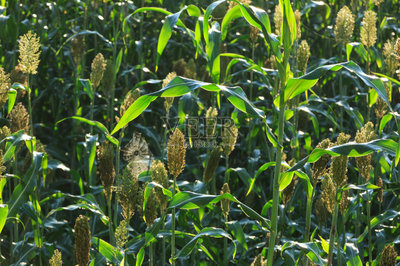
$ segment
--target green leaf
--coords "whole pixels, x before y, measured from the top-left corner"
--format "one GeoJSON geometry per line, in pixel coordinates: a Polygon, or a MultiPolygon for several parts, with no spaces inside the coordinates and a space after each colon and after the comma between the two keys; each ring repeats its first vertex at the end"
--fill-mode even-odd
{"type": "MultiPolygon", "coordinates": [[[[307,74],[297,78],[290,78],[284,90],[284,96],[285,102],[304,92],[308,90],[316,84],[319,78],[326,74],[327,71],[338,71],[343,68],[356,75],[368,86],[373,88],[384,101],[390,106],[385,90],[383,83],[379,78],[365,74],[362,70],[357,64],[352,61],[347,62],[329,65],[322,66],[317,68],[311,72],[307,74]]],[[[276,106],[279,102],[279,97],[277,97],[274,102],[276,106]]]]}
{"type": "Polygon", "coordinates": [[[220,80],[220,41],[221,43],[220,34],[221,36],[220,28],[218,22],[214,22],[211,28],[208,32],[209,40],[206,45],[206,47],[208,66],[209,72],[211,75],[213,82],[218,84],[220,80]]]}
{"type": "Polygon", "coordinates": [[[175,208],[186,209],[196,209],[205,206],[209,204],[213,204],[217,203],[223,199],[227,199],[238,204],[239,206],[246,215],[252,218],[261,222],[262,226],[269,228],[269,221],[265,218],[260,215],[250,207],[236,199],[235,197],[228,193],[223,194],[218,196],[216,195],[201,194],[192,192],[178,192],[173,198],[170,204],[169,209],[175,208]]]}
{"type": "Polygon", "coordinates": [[[232,222],[228,222],[228,228],[231,230],[232,234],[237,241],[243,246],[246,251],[248,251],[248,247],[243,229],[240,223],[236,221],[230,221],[232,222]]]}
{"type": "Polygon", "coordinates": [[[31,166],[24,176],[23,182],[19,184],[15,187],[12,195],[10,199],[7,203],[9,207],[9,212],[8,217],[14,217],[20,209],[21,205],[27,201],[29,196],[34,190],[36,188],[39,170],[41,165],[41,162],[43,157],[43,153],[33,152],[33,162],[31,166]]]}
{"type": "Polygon", "coordinates": [[[0,233],[1,233],[6,221],[8,213],[8,205],[6,204],[0,204],[0,233]]]}
{"type": "Polygon", "coordinates": [[[209,19],[214,9],[219,5],[225,2],[225,0],[220,0],[214,2],[208,6],[204,15],[203,22],[203,34],[206,44],[207,46],[209,42],[209,19]]]}
{"type": "Polygon", "coordinates": [[[323,249],[325,253],[329,254],[329,244],[321,235],[319,236],[321,240],[321,244],[323,249]]]}
{"type": "Polygon", "coordinates": [[[120,49],[120,50],[117,57],[114,70],[114,75],[118,75],[117,74],[119,71],[121,65],[123,52],[123,49],[120,49]]]}
{"type": "Polygon", "coordinates": [[[30,136],[24,133],[24,130],[20,130],[20,131],[14,133],[10,136],[2,140],[3,141],[7,141],[5,148],[6,151],[5,152],[3,156],[4,163],[8,162],[13,156],[15,152],[16,148],[18,148],[21,142],[30,140],[31,138],[30,136]]]}
{"type": "Polygon", "coordinates": [[[78,36],[83,35],[97,35],[100,39],[104,41],[107,46],[111,46],[112,42],[111,42],[98,32],[96,31],[85,30],[74,34],[67,39],[60,47],[57,51],[56,55],[58,55],[62,49],[64,45],[65,45],[73,39],[78,36]]]}
{"type": "Polygon", "coordinates": [[[394,156],[396,153],[398,146],[396,142],[390,139],[378,139],[373,141],[365,143],[357,143],[351,142],[346,144],[334,146],[325,150],[321,149],[314,149],[310,155],[304,158],[298,162],[286,172],[289,172],[297,170],[303,167],[307,162],[310,163],[316,162],[322,155],[327,154],[332,156],[345,155],[351,157],[355,157],[364,156],[376,151],[383,151],[394,156]]]}
{"type": "Polygon", "coordinates": [[[90,79],[79,79],[79,80],[81,83],[85,92],[86,92],[91,100],[93,100],[94,94],[93,88],[91,83],[90,79]]]}
{"type": "Polygon", "coordinates": [[[181,9],[181,10],[174,14],[168,15],[166,18],[160,33],[158,41],[157,49],[156,66],[155,70],[157,71],[158,67],[159,60],[172,34],[172,31],[178,20],[181,14],[187,8],[185,5],[185,7],[181,9]]]}
{"type": "Polygon", "coordinates": [[[223,19],[221,25],[221,41],[225,40],[226,37],[228,32],[228,28],[231,22],[236,19],[242,17],[242,13],[239,5],[237,5],[232,8],[228,10],[223,19]]]}
{"type": "Polygon", "coordinates": [[[206,236],[208,237],[219,238],[225,237],[232,241],[233,245],[234,243],[234,247],[233,258],[234,258],[236,254],[236,246],[235,242],[233,242],[231,237],[228,233],[221,229],[219,228],[208,227],[204,228],[194,237],[177,253],[176,258],[184,257],[188,256],[196,245],[199,239],[200,239],[206,236]]]}
{"type": "Polygon", "coordinates": [[[293,178],[294,172],[284,172],[286,173],[282,173],[280,178],[279,181],[279,191],[283,191],[291,182],[293,178]]]}
{"type": "Polygon", "coordinates": [[[118,147],[119,146],[119,142],[117,139],[110,135],[110,134],[106,127],[101,123],[97,121],[93,121],[85,118],[76,116],[71,116],[73,117],[69,117],[59,120],[56,124],[56,125],[66,120],[71,119],[77,120],[83,122],[87,124],[95,127],[101,131],[106,137],[109,141],[118,147]]]}
{"type": "MultiPolygon", "coordinates": [[[[373,218],[370,222],[370,226],[371,230],[377,226],[378,225],[386,221],[391,220],[396,217],[400,214],[400,212],[395,211],[391,209],[389,209],[383,213],[373,218]]],[[[364,240],[365,237],[368,233],[368,227],[366,227],[364,231],[359,237],[357,242],[360,243],[364,240]]]]}
{"type": "Polygon", "coordinates": [[[109,261],[113,263],[119,263],[123,260],[123,255],[119,252],[117,248],[114,247],[105,241],[99,238],[92,236],[91,241],[92,247],[96,248],[99,252],[101,254],[109,261]]]}
{"type": "Polygon", "coordinates": [[[9,114],[10,113],[15,103],[15,102],[17,95],[17,91],[15,89],[11,88],[10,87],[8,94],[8,106],[7,110],[9,114]]]}
{"type": "Polygon", "coordinates": [[[243,90],[239,87],[226,87],[226,86],[189,79],[182,77],[175,77],[169,84],[160,90],[140,97],[129,107],[111,133],[111,135],[115,134],[119,130],[124,127],[130,122],[140,115],[150,104],[152,102],[159,97],[177,97],[200,88],[210,91],[217,92],[223,92],[230,102],[237,108],[243,112],[253,115],[260,118],[264,119],[264,115],[263,111],[255,107],[252,102],[248,100],[243,90]]]}
{"type": "Polygon", "coordinates": [[[145,246],[142,246],[140,250],[137,255],[136,260],[136,266],[141,266],[144,260],[145,254],[145,246]]]}
{"type": "Polygon", "coordinates": [[[251,179],[249,189],[247,193],[246,192],[246,197],[250,194],[254,187],[256,181],[259,175],[266,170],[271,166],[275,166],[276,163],[274,162],[270,162],[262,165],[257,171],[256,175],[251,179]]]}

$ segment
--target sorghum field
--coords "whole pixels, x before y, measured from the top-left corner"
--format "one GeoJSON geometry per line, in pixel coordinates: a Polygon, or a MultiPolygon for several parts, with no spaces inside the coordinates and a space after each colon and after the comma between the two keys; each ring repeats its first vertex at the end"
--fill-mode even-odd
{"type": "Polygon", "coordinates": [[[305,1],[293,0],[204,0],[140,0],[124,1],[88,0],[58,1],[0,0],[0,265],[334,265],[396,265],[400,248],[400,22],[400,0],[305,1]]]}

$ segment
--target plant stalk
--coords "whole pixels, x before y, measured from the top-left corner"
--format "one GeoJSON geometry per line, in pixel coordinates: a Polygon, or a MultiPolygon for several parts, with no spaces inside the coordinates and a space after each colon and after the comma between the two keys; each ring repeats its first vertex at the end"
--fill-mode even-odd
{"type": "Polygon", "coordinates": [[[337,225],[338,209],[338,204],[335,200],[335,206],[332,219],[332,223],[331,228],[329,242],[329,248],[328,261],[327,265],[330,266],[332,265],[333,261],[333,253],[334,241],[337,230],[337,225]]]}
{"type": "MultiPolygon", "coordinates": [[[[171,218],[172,226],[171,231],[172,229],[171,246],[171,265],[175,266],[175,208],[172,209],[172,214],[171,218]]],[[[175,196],[176,181],[176,177],[174,175],[173,185],[172,198],[175,196]]]]}
{"type": "MultiPolygon", "coordinates": [[[[275,243],[275,239],[277,235],[278,223],[278,216],[279,194],[279,181],[281,173],[282,151],[283,147],[277,147],[276,159],[275,172],[273,182],[273,202],[271,220],[271,229],[269,243],[267,262],[268,266],[273,266],[273,259],[275,243]]],[[[285,51],[283,60],[283,64],[282,68],[285,69],[285,72],[280,74],[281,81],[280,100],[279,105],[278,128],[278,145],[281,145],[283,143],[284,123],[285,104],[284,97],[284,90],[286,83],[286,72],[289,56],[289,51],[285,51]]]]}

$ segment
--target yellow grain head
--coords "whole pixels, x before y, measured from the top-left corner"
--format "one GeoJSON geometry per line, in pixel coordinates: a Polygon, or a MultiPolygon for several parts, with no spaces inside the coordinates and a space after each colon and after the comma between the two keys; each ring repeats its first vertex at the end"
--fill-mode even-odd
{"type": "Polygon", "coordinates": [[[168,141],[167,150],[167,160],[169,173],[176,178],[183,171],[185,163],[186,146],[184,136],[182,132],[178,129],[175,129],[174,133],[171,135],[168,141]]]}
{"type": "Polygon", "coordinates": [[[203,182],[207,183],[211,181],[217,168],[219,164],[220,158],[223,151],[223,149],[219,146],[217,146],[211,151],[210,156],[206,164],[206,166],[203,175],[203,182]]]}
{"type": "Polygon", "coordinates": [[[81,215],[76,219],[76,220],[74,228],[75,248],[75,252],[76,262],[79,266],[87,266],[90,257],[91,235],[89,223],[89,218],[85,216],[81,215]]]}
{"type": "MultiPolygon", "coordinates": [[[[222,199],[221,202],[221,209],[224,215],[226,221],[230,210],[230,200],[226,199],[222,199]]],[[[226,193],[230,193],[230,189],[228,183],[224,183],[224,184],[220,192],[220,195],[222,195],[226,193]]]]}
{"type": "Polygon", "coordinates": [[[39,63],[40,62],[39,57],[41,53],[40,48],[40,38],[34,33],[28,30],[28,33],[20,37],[19,42],[19,50],[20,56],[18,61],[20,66],[23,73],[28,74],[36,74],[39,63]]]}
{"type": "Polygon", "coordinates": [[[350,10],[347,6],[343,6],[345,7],[341,8],[337,15],[336,23],[334,28],[334,32],[336,41],[336,43],[344,47],[347,43],[351,41],[352,33],[353,35],[355,20],[354,22],[354,17],[350,10]]]}
{"type": "Polygon", "coordinates": [[[334,210],[334,208],[336,197],[336,188],[330,176],[326,175],[322,181],[322,186],[321,199],[323,202],[328,212],[332,214],[334,210]]]}
{"type": "Polygon", "coordinates": [[[209,107],[209,108],[206,112],[205,118],[206,120],[206,137],[209,138],[213,138],[215,134],[215,128],[216,130],[218,112],[217,108],[213,107],[209,107]]]}
{"type": "Polygon", "coordinates": [[[296,62],[297,66],[295,67],[303,73],[307,72],[306,71],[307,65],[310,55],[310,49],[308,44],[306,40],[302,40],[302,41],[299,46],[297,53],[297,57],[296,62]]]}
{"type": "Polygon", "coordinates": [[[119,249],[123,249],[123,248],[127,241],[129,236],[128,225],[127,220],[123,219],[118,226],[115,231],[115,234],[116,244],[119,249]]]}
{"type": "Polygon", "coordinates": [[[383,201],[383,183],[382,178],[379,177],[377,180],[376,184],[379,188],[377,194],[378,192],[377,198],[378,202],[382,203],[383,201]]]}
{"type": "Polygon", "coordinates": [[[49,265],[52,266],[62,266],[62,256],[61,252],[57,249],[55,249],[53,254],[50,260],[49,261],[49,265]]]}
{"type": "MultiPolygon", "coordinates": [[[[348,157],[343,155],[338,155],[340,156],[333,157],[330,169],[331,174],[336,186],[340,188],[347,184],[347,179],[346,172],[347,174],[348,157]]],[[[335,144],[336,145],[340,145],[348,143],[350,139],[350,135],[348,135],[344,133],[340,133],[335,144]]]]}
{"type": "Polygon", "coordinates": [[[122,211],[123,218],[129,220],[134,214],[137,201],[138,187],[138,181],[137,177],[131,175],[131,168],[134,167],[135,162],[131,162],[127,167],[123,169],[122,173],[117,181],[117,189],[116,187],[117,197],[118,201],[121,206],[123,213],[122,211]]]}
{"type": "Polygon", "coordinates": [[[361,31],[360,36],[361,34],[361,41],[363,44],[367,49],[373,46],[375,43],[377,39],[377,29],[376,25],[377,21],[377,17],[375,12],[371,10],[367,10],[364,14],[364,17],[362,21],[361,31]]]}
{"type": "Polygon", "coordinates": [[[106,63],[104,57],[101,53],[98,53],[94,59],[93,60],[91,65],[91,69],[90,80],[94,89],[98,88],[103,77],[104,72],[106,67],[106,63]]]}
{"type": "Polygon", "coordinates": [[[97,150],[98,168],[99,173],[102,185],[104,186],[105,195],[107,199],[111,200],[112,192],[111,188],[114,183],[115,174],[114,161],[114,155],[113,144],[106,140],[99,146],[97,150]]]}
{"type": "Polygon", "coordinates": [[[301,38],[301,14],[299,10],[296,10],[294,13],[296,22],[297,30],[296,36],[296,40],[300,40],[301,38]]]}
{"type": "MultiPolygon", "coordinates": [[[[367,124],[358,131],[357,132],[355,139],[356,143],[365,143],[373,140],[377,137],[374,131],[374,126],[372,122],[368,122],[367,124]]],[[[371,164],[372,154],[368,154],[368,155],[360,157],[356,157],[356,164],[360,174],[365,180],[369,180],[369,175],[371,168],[371,164]]]]}
{"type": "Polygon", "coordinates": [[[16,132],[23,129],[26,133],[29,132],[29,115],[26,109],[20,101],[11,111],[9,114],[10,120],[10,129],[12,133],[16,132]]]}
{"type": "Polygon", "coordinates": [[[397,253],[393,245],[389,244],[385,246],[381,253],[379,264],[379,266],[395,266],[396,264],[397,257],[397,253]]]}
{"type": "MultiPolygon", "coordinates": [[[[168,174],[166,169],[164,163],[159,160],[154,160],[156,161],[153,161],[150,170],[151,168],[151,173],[152,181],[157,183],[159,184],[166,189],[168,189],[168,174]]],[[[155,187],[156,197],[159,203],[160,211],[162,215],[166,212],[168,201],[167,197],[163,193],[162,189],[157,187],[155,187]]]]}
{"type": "MultiPolygon", "coordinates": [[[[326,168],[330,160],[331,156],[327,154],[323,154],[317,161],[313,163],[312,170],[312,181],[315,185],[317,182],[318,178],[322,177],[327,171],[327,169],[326,168]]],[[[332,144],[329,139],[325,139],[316,146],[316,149],[326,149],[333,145],[332,144]]]]}
{"type": "Polygon", "coordinates": [[[232,123],[228,125],[224,125],[222,132],[222,146],[226,157],[228,157],[234,149],[235,147],[238,135],[238,129],[234,123],[232,121],[232,123]]]}
{"type": "Polygon", "coordinates": [[[9,74],[6,73],[2,67],[0,67],[0,108],[2,108],[7,101],[8,99],[8,93],[11,86],[11,80],[9,74]]]}

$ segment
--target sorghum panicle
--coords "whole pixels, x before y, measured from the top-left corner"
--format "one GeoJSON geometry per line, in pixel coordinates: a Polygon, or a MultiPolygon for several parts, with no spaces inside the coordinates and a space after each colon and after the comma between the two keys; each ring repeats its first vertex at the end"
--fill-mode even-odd
{"type": "Polygon", "coordinates": [[[150,191],[150,194],[147,199],[145,209],[143,214],[144,194],[144,192],[146,187],[148,183],[146,183],[139,189],[138,196],[138,205],[139,211],[143,216],[146,224],[149,229],[154,222],[154,221],[158,216],[157,210],[158,202],[156,197],[156,193],[153,187],[150,191]]]}
{"type": "Polygon", "coordinates": [[[11,111],[9,114],[10,120],[10,129],[12,133],[16,132],[23,129],[26,133],[29,132],[29,115],[26,109],[20,101],[11,111]]]}
{"type": "Polygon", "coordinates": [[[322,199],[322,193],[318,198],[315,203],[315,213],[317,218],[319,222],[320,223],[324,223],[326,222],[328,218],[328,214],[329,214],[325,204],[323,200],[322,199]]]}
{"type": "Polygon", "coordinates": [[[36,74],[39,63],[40,62],[39,57],[41,53],[40,48],[40,38],[34,33],[28,30],[28,33],[20,37],[19,42],[19,50],[20,56],[18,61],[20,66],[23,73],[28,74],[36,74]]]}
{"type": "MultiPolygon", "coordinates": [[[[126,111],[140,96],[140,90],[141,89],[137,88],[133,91],[129,91],[126,95],[124,99],[124,101],[120,108],[120,116],[122,117],[126,111]]],[[[116,120],[119,121],[119,118],[116,120]]]]}
{"type": "Polygon", "coordinates": [[[113,64],[112,60],[106,60],[106,65],[103,76],[101,81],[102,87],[102,89],[107,97],[111,97],[112,93],[115,88],[114,68],[114,64],[113,64]]]}
{"type": "MultiPolygon", "coordinates": [[[[336,187],[340,188],[347,184],[347,177],[346,175],[347,171],[348,157],[344,155],[338,155],[340,156],[333,157],[330,169],[332,176],[333,180],[334,180],[336,187]]],[[[335,144],[336,145],[340,145],[345,144],[349,142],[351,136],[343,133],[340,133],[335,144]]]]}
{"type": "Polygon", "coordinates": [[[302,40],[302,41],[299,46],[297,53],[296,66],[297,64],[296,68],[302,72],[304,74],[306,71],[307,65],[310,55],[310,49],[308,44],[306,40],[302,40]]]}
{"type": "MultiPolygon", "coordinates": [[[[363,143],[371,141],[375,139],[376,135],[374,131],[374,126],[372,122],[368,122],[361,130],[357,132],[355,139],[356,143],[363,143]]],[[[356,157],[356,164],[359,171],[362,177],[367,181],[369,180],[369,173],[371,169],[371,164],[372,154],[370,154],[360,157],[356,157]]]]}
{"type": "Polygon", "coordinates": [[[8,99],[8,93],[11,86],[11,80],[9,74],[5,73],[4,69],[1,66],[0,68],[0,108],[2,108],[7,101],[8,99]]]}
{"type": "Polygon", "coordinates": [[[215,134],[215,128],[216,130],[218,112],[217,108],[213,107],[209,107],[209,108],[206,112],[205,118],[206,120],[206,136],[209,140],[209,138],[213,138],[215,134]]]}
{"type": "Polygon", "coordinates": [[[361,32],[361,41],[363,44],[367,49],[373,46],[375,43],[377,39],[377,29],[376,25],[377,21],[377,17],[375,12],[371,10],[368,10],[364,13],[364,17],[362,21],[361,32]]]}
{"type": "MultiPolygon", "coordinates": [[[[6,176],[4,175],[3,175],[6,170],[6,167],[4,165],[3,154],[3,150],[0,150],[0,179],[4,178],[6,176]]],[[[1,198],[1,194],[0,196],[1,198]]]]}
{"type": "MultiPolygon", "coordinates": [[[[174,98],[175,97],[165,97],[164,100],[164,107],[167,113],[168,115],[169,113],[169,111],[173,104],[174,98]]],[[[170,72],[163,81],[162,87],[165,87],[178,75],[174,72],[170,72]]]]}
{"type": "Polygon", "coordinates": [[[234,123],[233,123],[229,125],[224,125],[222,133],[222,146],[226,157],[228,157],[234,149],[235,147],[238,135],[238,129],[234,123]]]}
{"type": "Polygon", "coordinates": [[[379,177],[377,180],[376,184],[379,188],[377,192],[378,192],[377,198],[378,202],[382,203],[383,201],[383,183],[382,178],[379,177]]]}
{"type": "Polygon", "coordinates": [[[182,132],[178,129],[176,128],[174,132],[170,137],[168,141],[167,148],[167,160],[169,173],[176,178],[183,171],[185,163],[186,147],[184,136],[182,132]]]}
{"type": "Polygon", "coordinates": [[[136,167],[131,165],[135,162],[131,162],[126,168],[124,168],[120,177],[117,182],[117,189],[116,187],[117,197],[118,201],[121,206],[122,210],[122,215],[125,219],[129,220],[134,214],[137,200],[138,188],[138,180],[136,176],[133,176],[132,177],[130,167],[136,167]]]}
{"type": "MultiPolygon", "coordinates": [[[[153,161],[150,169],[151,169],[151,173],[152,181],[157,183],[161,185],[163,188],[168,189],[168,174],[166,169],[164,163],[158,160],[154,160],[156,161],[153,161]]],[[[162,215],[166,212],[168,201],[167,197],[163,193],[162,189],[157,187],[155,187],[156,196],[159,203],[160,211],[162,215]]]]}
{"type": "Polygon", "coordinates": [[[301,38],[301,14],[299,10],[297,10],[294,12],[296,23],[297,28],[296,35],[296,40],[300,40],[301,38]]]}
{"type": "Polygon", "coordinates": [[[283,16],[282,11],[280,5],[276,5],[275,8],[274,18],[275,30],[276,35],[281,35],[281,28],[283,21],[283,16]]]}
{"type": "Polygon", "coordinates": [[[354,20],[354,16],[351,12],[350,10],[347,6],[343,6],[340,10],[337,15],[336,23],[334,28],[334,32],[336,41],[338,45],[344,46],[349,42],[351,41],[352,33],[353,35],[355,21],[354,20]]]}
{"type": "Polygon", "coordinates": [[[379,266],[395,266],[396,264],[397,257],[397,253],[393,245],[389,244],[385,246],[381,253],[380,261],[379,262],[379,266]]]}
{"type": "Polygon", "coordinates": [[[322,181],[322,186],[321,199],[329,213],[333,214],[336,197],[336,188],[330,176],[326,175],[322,181]]]}
{"type": "Polygon", "coordinates": [[[104,57],[101,53],[98,53],[94,59],[93,60],[91,65],[91,69],[90,80],[94,89],[98,88],[103,77],[104,71],[106,67],[106,63],[104,57]]]}
{"type": "Polygon", "coordinates": [[[102,185],[104,186],[104,190],[106,198],[111,200],[112,192],[111,188],[114,183],[115,174],[114,161],[114,155],[113,144],[106,140],[99,146],[97,150],[98,168],[99,173],[102,185]]]}
{"type": "Polygon", "coordinates": [[[61,252],[57,249],[55,249],[53,254],[50,260],[49,261],[50,266],[62,266],[62,256],[61,252]]]}
{"type": "Polygon", "coordinates": [[[77,35],[79,36],[74,37],[71,42],[71,53],[72,51],[73,58],[75,65],[79,65],[81,62],[82,57],[85,49],[85,41],[83,36],[81,35],[77,35]]]}
{"type": "MultiPolygon", "coordinates": [[[[379,96],[375,104],[375,113],[378,119],[382,119],[383,116],[387,113],[388,107],[387,103],[380,97],[379,96]]],[[[391,88],[391,84],[388,83],[390,82],[385,82],[387,83],[384,83],[386,94],[388,98],[389,102],[391,102],[391,96],[392,92],[391,88]]]]}
{"type": "Polygon", "coordinates": [[[266,260],[265,261],[262,255],[262,253],[260,253],[260,254],[256,256],[250,266],[263,266],[267,265],[266,260]]]}
{"type": "Polygon", "coordinates": [[[203,182],[207,183],[211,181],[217,168],[219,164],[220,158],[223,151],[223,149],[219,146],[217,146],[211,151],[210,156],[206,164],[206,165],[203,176],[203,182]]]}
{"type": "Polygon", "coordinates": [[[119,249],[123,249],[123,248],[127,241],[129,236],[127,220],[123,219],[118,226],[115,231],[115,234],[116,244],[119,249]]]}
{"type": "Polygon", "coordinates": [[[90,257],[91,235],[89,223],[89,218],[85,216],[81,215],[76,219],[76,220],[74,228],[75,248],[76,263],[80,266],[87,266],[90,257]]]}
{"type": "Polygon", "coordinates": [[[396,71],[399,64],[399,63],[395,55],[395,42],[392,40],[387,40],[385,44],[384,45],[383,52],[385,64],[385,68],[387,72],[388,72],[390,76],[393,76],[396,71]]]}
{"type": "MultiPolygon", "coordinates": [[[[222,199],[221,202],[221,209],[224,215],[226,221],[230,210],[230,200],[226,199],[222,199]]],[[[220,192],[220,195],[222,195],[226,193],[230,193],[230,189],[228,183],[224,183],[222,188],[220,192]]]]}
{"type": "MultiPolygon", "coordinates": [[[[317,161],[313,163],[312,170],[312,180],[313,184],[317,183],[318,178],[322,177],[326,172],[327,170],[326,168],[330,160],[331,155],[325,154],[324,153],[317,161]]],[[[325,149],[329,148],[332,144],[329,139],[326,139],[322,141],[316,146],[316,149],[325,149]]]]}
{"type": "MultiPolygon", "coordinates": [[[[6,138],[11,135],[11,131],[10,130],[7,126],[2,126],[4,127],[0,128],[0,141],[4,140],[6,138]]],[[[4,141],[0,143],[0,148],[3,152],[4,153],[5,151],[6,141],[4,141]]]]}

